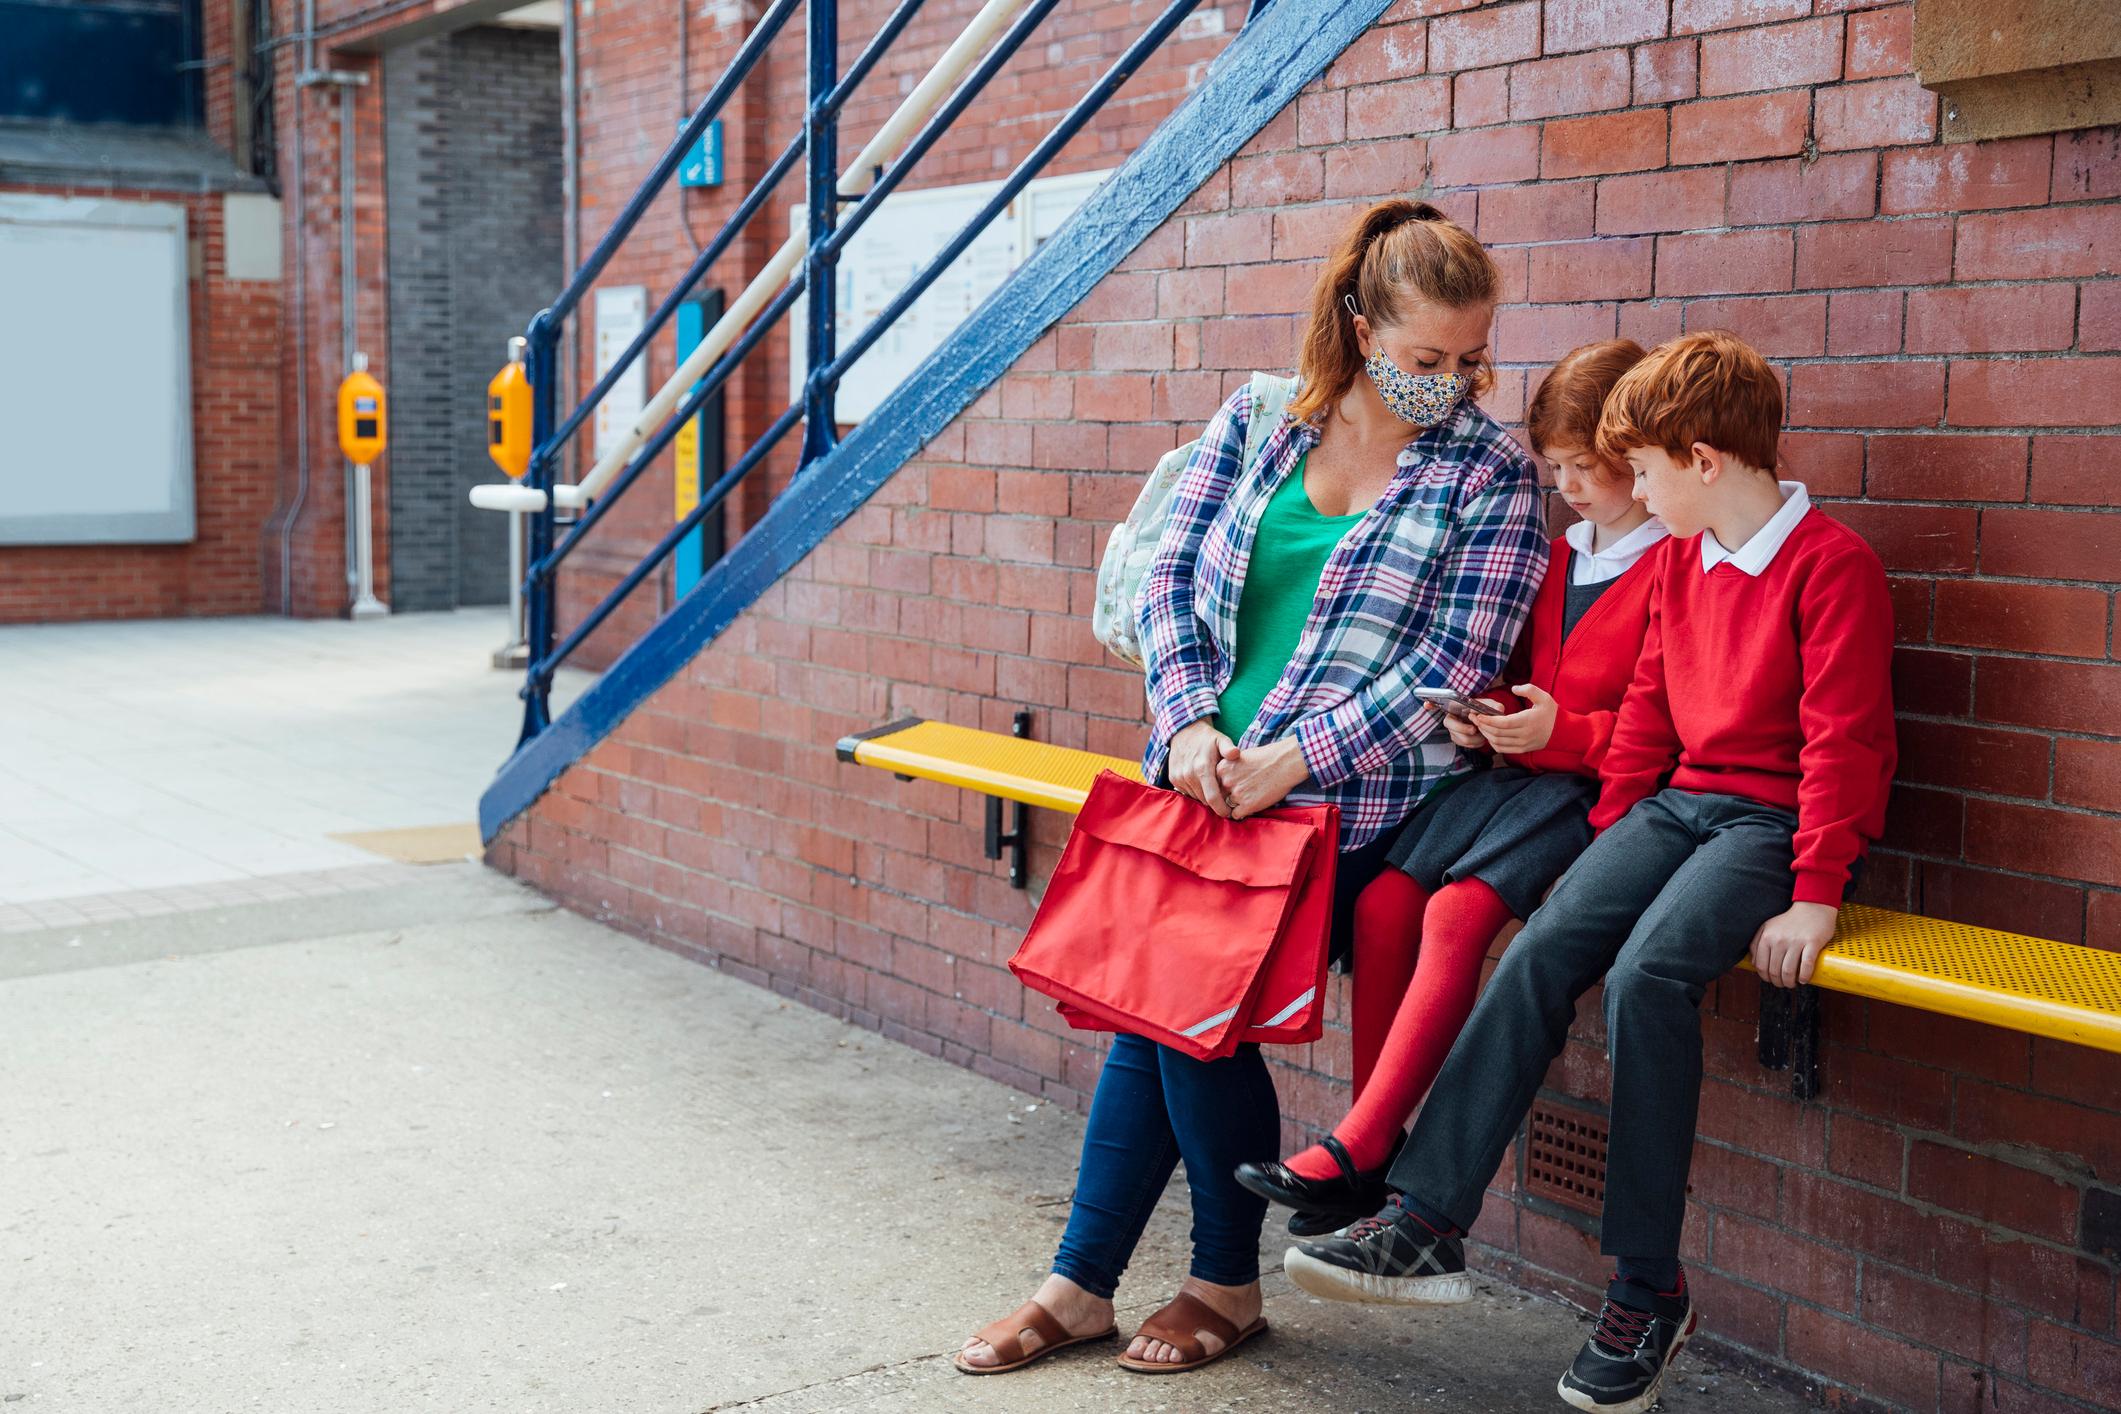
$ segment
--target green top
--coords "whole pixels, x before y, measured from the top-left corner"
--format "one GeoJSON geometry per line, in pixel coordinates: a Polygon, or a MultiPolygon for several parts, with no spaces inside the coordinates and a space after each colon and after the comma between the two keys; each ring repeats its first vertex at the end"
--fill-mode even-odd
{"type": "Polygon", "coordinates": [[[1324,564],[1339,541],[1367,512],[1328,517],[1315,510],[1305,488],[1305,457],[1272,495],[1260,521],[1241,588],[1236,621],[1235,665],[1231,680],[1221,694],[1215,728],[1234,741],[1240,739],[1293,658],[1314,604],[1324,564]]]}

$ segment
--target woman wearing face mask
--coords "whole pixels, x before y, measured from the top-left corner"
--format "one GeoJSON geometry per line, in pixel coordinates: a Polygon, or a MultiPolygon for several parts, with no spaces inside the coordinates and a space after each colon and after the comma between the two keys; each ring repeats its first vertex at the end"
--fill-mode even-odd
{"type": "MultiPolygon", "coordinates": [[[[1141,635],[1154,722],[1143,773],[1235,819],[1284,804],[1334,802],[1342,814],[1334,947],[1345,949],[1356,895],[1381,869],[1394,830],[1431,790],[1469,765],[1417,688],[1478,692],[1499,672],[1537,590],[1547,555],[1534,464],[1473,400],[1490,382],[1487,352],[1499,273],[1478,241],[1432,206],[1398,199],[1373,206],[1354,223],[1318,277],[1294,397],[1250,466],[1242,464],[1252,394],[1242,386],[1219,409],[1182,477],[1142,595],[1141,635]]],[[[1152,1210],[1181,1157],[1193,1199],[1192,1270],[1175,1299],[1143,1324],[1119,1362],[1142,1373],[1175,1373],[1208,1363],[1263,1329],[1257,1252],[1266,1203],[1235,1182],[1235,1167],[1277,1154],[1280,1118],[1272,1081],[1256,1045],[1206,1063],[1125,1033],[1115,1037],[1093,1101],[1071,1215],[1050,1275],[1030,1302],[970,1338],[956,1360],[967,1374],[1016,1369],[1065,1345],[1113,1334],[1113,1293],[1152,1210]]]]}

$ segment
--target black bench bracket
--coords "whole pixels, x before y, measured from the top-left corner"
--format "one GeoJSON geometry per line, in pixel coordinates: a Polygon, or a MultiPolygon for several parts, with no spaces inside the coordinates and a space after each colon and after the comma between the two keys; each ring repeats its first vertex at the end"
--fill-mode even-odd
{"type": "MultiPolygon", "coordinates": [[[[904,717],[868,730],[843,736],[836,744],[836,756],[839,761],[850,763],[856,762],[856,748],[864,741],[897,733],[919,724],[922,719],[915,717],[904,717]]],[[[911,781],[915,777],[895,772],[894,777],[901,781],[911,781]]]]}
{"type": "Polygon", "coordinates": [[[1809,984],[1787,989],[1763,983],[1760,989],[1757,1040],[1760,1065],[1771,1070],[1789,1070],[1791,1092],[1799,1101],[1815,1098],[1820,1088],[1819,1015],[1819,989],[1809,984]]]}
{"type": "MultiPolygon", "coordinates": [[[[1000,796],[986,796],[985,855],[990,860],[1001,860],[1005,846],[1009,851],[1009,881],[1012,887],[1023,889],[1028,887],[1028,807],[1020,801],[1006,802],[1013,807],[1012,828],[1005,833],[1002,827],[1005,801],[1000,796]]],[[[1012,734],[1019,738],[1030,738],[1031,712],[1019,709],[1012,718],[1012,734]]]]}

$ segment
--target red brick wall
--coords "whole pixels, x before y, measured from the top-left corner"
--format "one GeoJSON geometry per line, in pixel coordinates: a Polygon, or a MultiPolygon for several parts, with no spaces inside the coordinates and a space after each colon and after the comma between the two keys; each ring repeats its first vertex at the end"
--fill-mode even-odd
{"type": "Polygon", "coordinates": [[[280,283],[226,278],[221,195],[164,191],[120,190],[100,186],[0,187],[3,191],[177,203],[184,208],[187,238],[198,248],[197,275],[189,280],[191,383],[196,534],[190,543],[160,545],[0,546],[0,623],[257,612],[261,601],[259,535],[273,505],[279,411],[268,394],[278,363],[280,283]]]}
{"type": "MultiPolygon", "coordinates": [[[[276,134],[286,222],[281,281],[231,281],[225,275],[219,194],[100,186],[4,188],[182,203],[199,256],[190,288],[194,460],[199,534],[188,545],[0,547],[0,622],[287,611],[304,616],[339,614],[347,607],[344,462],[336,446],[334,391],[346,370],[340,356],[338,99],[332,87],[295,88],[301,46],[285,43],[274,49],[276,134]],[[306,418],[297,414],[294,284],[298,268],[303,270],[309,398],[306,418]],[[306,436],[312,458],[308,490],[297,494],[298,445],[306,436]],[[304,181],[294,187],[293,142],[298,122],[306,143],[304,181]],[[291,518],[289,566],[283,598],[282,531],[291,518]]],[[[334,49],[319,47],[320,64],[371,73],[357,100],[355,221],[359,347],[379,353],[384,346],[384,243],[380,68],[372,57],[334,49]]],[[[229,13],[226,5],[208,4],[203,11],[208,137],[227,149],[234,139],[229,13]]],[[[388,600],[388,453],[374,471],[378,591],[388,600]]],[[[273,2],[275,35],[298,33],[300,9],[294,0],[273,2]]],[[[364,7],[326,4],[320,19],[324,25],[364,7]]]]}
{"type": "MultiPolygon", "coordinates": [[[[1489,241],[1508,278],[1496,411],[1516,416],[1528,377],[1576,341],[1726,324],[1759,342],[1791,384],[1791,470],[1880,549],[1898,604],[1902,785],[1865,889],[1869,901],[2121,949],[2121,674],[2110,640],[2121,536],[2112,471],[2121,374],[2121,131],[1951,147],[1935,143],[1935,100],[1908,77],[1907,6],[1851,10],[1800,0],[1550,0],[1489,6],[1402,3],[853,518],[499,837],[490,858],[568,903],[676,950],[1032,1093],[1085,1104],[1100,1055],[1003,970],[1035,903],[980,855],[980,798],[835,762],[839,734],[913,712],[998,729],[1027,704],[1039,738],[1131,757],[1142,742],[1140,677],[1102,655],[1087,631],[1091,567],[1155,456],[1189,436],[1248,369],[1288,366],[1318,257],[1360,204],[1379,195],[1430,191],[1489,241]]],[[[1736,976],[1717,987],[1705,1017],[1709,1064],[1686,1245],[1715,1340],[1846,1405],[1860,1397],[1915,1410],[2091,1410],[2121,1391],[2115,1253],[2086,1250],[2085,1195],[2121,1187],[2121,1057],[1829,995],[1822,1098],[1802,1105],[1752,1059],[1755,983],[1736,976]]],[[[1487,1264],[1583,1300],[1605,1270],[1584,1230],[1522,1201],[1494,1202],[1482,1222],[1487,1264]]],[[[1346,1036],[1278,1057],[1291,1143],[1345,1105],[1346,1036]]],[[[1595,997],[1550,1084],[1595,1103],[1606,1088],[1595,997]]],[[[1067,821],[1036,814],[1035,879],[1049,871],[1067,821]]]]}

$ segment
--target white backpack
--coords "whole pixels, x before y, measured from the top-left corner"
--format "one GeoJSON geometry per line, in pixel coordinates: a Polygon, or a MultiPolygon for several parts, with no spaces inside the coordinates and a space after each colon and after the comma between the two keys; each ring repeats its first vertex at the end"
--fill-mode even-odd
{"type": "MultiPolygon", "coordinates": [[[[1114,654],[1139,668],[1146,665],[1137,630],[1141,588],[1168,521],[1175,487],[1199,442],[1199,438],[1162,456],[1146,481],[1125,521],[1114,528],[1101,562],[1097,578],[1092,625],[1094,638],[1114,654]]],[[[1240,470],[1251,468],[1265,442],[1279,423],[1298,380],[1255,371],[1251,379],[1251,404],[1240,470]]]]}

